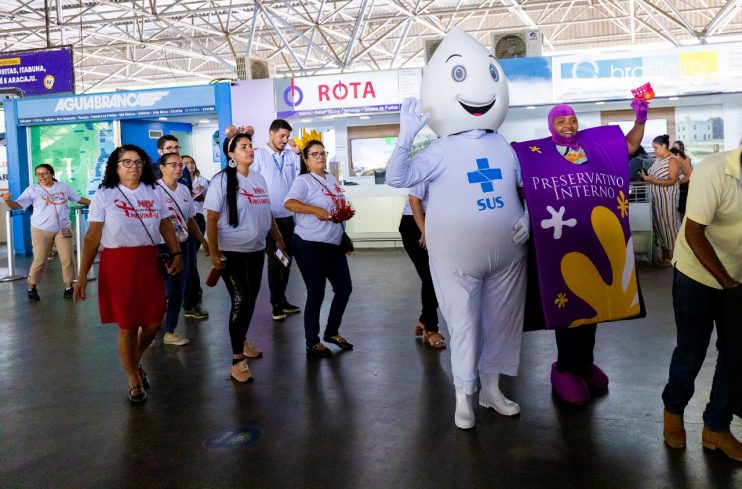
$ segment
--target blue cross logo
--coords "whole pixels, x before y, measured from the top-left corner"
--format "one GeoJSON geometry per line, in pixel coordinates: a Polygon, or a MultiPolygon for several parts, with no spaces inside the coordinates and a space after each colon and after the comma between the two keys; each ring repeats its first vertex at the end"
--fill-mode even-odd
{"type": "Polygon", "coordinates": [[[502,179],[502,173],[500,169],[489,167],[489,163],[487,158],[480,158],[476,160],[478,170],[469,172],[467,174],[469,184],[480,184],[483,192],[488,193],[494,191],[493,181],[502,179]]]}

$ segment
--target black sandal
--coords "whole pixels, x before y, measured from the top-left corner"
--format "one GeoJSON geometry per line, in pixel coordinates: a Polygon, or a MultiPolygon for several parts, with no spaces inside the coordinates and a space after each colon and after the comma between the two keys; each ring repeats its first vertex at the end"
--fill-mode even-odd
{"type": "Polygon", "coordinates": [[[141,384],[143,387],[145,391],[150,389],[151,385],[147,374],[144,370],[140,364],[138,368],[138,372],[140,376],[142,384],[141,384]]]}
{"type": "Polygon", "coordinates": [[[142,384],[138,384],[134,386],[129,386],[128,391],[128,397],[130,401],[136,403],[142,402],[147,398],[146,392],[142,384]]]}

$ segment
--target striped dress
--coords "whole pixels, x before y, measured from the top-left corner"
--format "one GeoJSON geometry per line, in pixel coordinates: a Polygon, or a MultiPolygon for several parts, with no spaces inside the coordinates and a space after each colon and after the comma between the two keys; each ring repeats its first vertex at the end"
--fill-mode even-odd
{"type": "MultiPolygon", "coordinates": [[[[677,211],[679,196],[679,186],[677,182],[671,186],[662,186],[650,184],[652,199],[653,227],[655,233],[659,244],[662,248],[672,249],[676,240],[679,228],[678,215],[677,211]]],[[[661,160],[657,159],[649,169],[648,174],[656,179],[665,180],[669,178],[669,162],[670,156],[661,160]]]]}

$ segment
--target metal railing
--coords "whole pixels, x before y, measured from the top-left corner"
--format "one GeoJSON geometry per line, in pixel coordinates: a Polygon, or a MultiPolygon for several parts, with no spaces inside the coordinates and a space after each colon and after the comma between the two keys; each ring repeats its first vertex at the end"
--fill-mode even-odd
{"type": "MultiPolygon", "coordinates": [[[[82,217],[88,215],[89,211],[88,207],[74,207],[75,217],[75,223],[76,231],[75,235],[76,243],[76,266],[75,271],[76,275],[79,275],[79,271],[82,260],[83,246],[83,242],[86,229],[87,219],[82,217]]],[[[91,266],[87,276],[87,280],[91,281],[96,279],[94,266],[91,266]]]]}
{"type": "Polygon", "coordinates": [[[15,281],[27,278],[27,276],[25,275],[16,274],[15,263],[15,254],[13,246],[13,234],[12,217],[17,216],[22,216],[25,212],[22,210],[14,210],[8,209],[6,212],[6,234],[7,240],[6,244],[7,258],[7,275],[0,277],[0,282],[6,282],[15,281]]]}

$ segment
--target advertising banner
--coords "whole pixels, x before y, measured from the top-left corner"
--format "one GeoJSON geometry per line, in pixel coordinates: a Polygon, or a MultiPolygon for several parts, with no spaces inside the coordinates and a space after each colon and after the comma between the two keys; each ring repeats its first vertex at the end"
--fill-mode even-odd
{"type": "MultiPolygon", "coordinates": [[[[329,75],[312,77],[279,79],[275,81],[275,98],[278,117],[289,118],[347,113],[378,113],[399,111],[401,106],[400,71],[393,70],[329,75]]],[[[410,77],[403,79],[405,91],[410,92],[410,77]]],[[[409,70],[402,70],[407,77],[409,70]]]]}
{"type": "Polygon", "coordinates": [[[140,91],[132,91],[52,98],[25,99],[18,101],[18,114],[19,124],[24,125],[118,119],[195,114],[215,111],[215,103],[214,86],[197,86],[140,91]]]}
{"type": "Polygon", "coordinates": [[[663,51],[653,51],[641,56],[635,53],[613,54],[560,56],[553,58],[554,74],[554,99],[561,102],[624,99],[632,97],[630,90],[650,81],[657,96],[662,97],[705,93],[732,92],[740,90],[739,80],[742,75],[742,52],[729,43],[710,46],[692,46],[663,51]]]}
{"type": "Polygon", "coordinates": [[[27,51],[0,54],[0,89],[9,89],[16,88],[21,90],[24,97],[69,92],[74,92],[74,80],[72,50],[69,46],[55,49],[27,51]]]}
{"type": "Polygon", "coordinates": [[[519,106],[548,104],[553,102],[552,77],[552,65],[550,57],[527,57],[525,58],[512,58],[498,60],[503,69],[508,82],[510,102],[510,106],[519,106]]]}
{"type": "Polygon", "coordinates": [[[7,151],[6,149],[4,135],[0,139],[0,193],[7,192],[8,190],[8,184],[7,151]]]}

